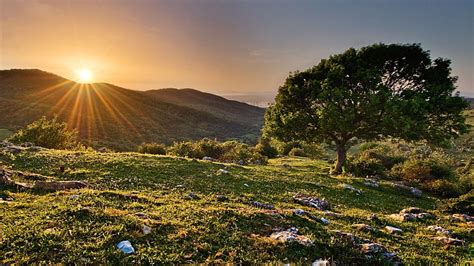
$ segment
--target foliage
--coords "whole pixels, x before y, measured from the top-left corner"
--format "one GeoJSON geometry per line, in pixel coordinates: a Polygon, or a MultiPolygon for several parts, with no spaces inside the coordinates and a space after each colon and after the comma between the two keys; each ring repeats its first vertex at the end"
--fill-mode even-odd
{"type": "Polygon", "coordinates": [[[395,165],[402,162],[406,159],[402,154],[392,147],[388,146],[388,145],[376,142],[368,142],[360,145],[359,150],[355,155],[349,158],[348,168],[347,171],[352,173],[358,176],[375,175],[379,175],[386,176],[388,171],[395,165]]]}
{"type": "Polygon", "coordinates": [[[166,154],[166,147],[164,144],[156,143],[143,143],[137,147],[137,151],[140,153],[155,154],[163,155],[166,154]]]}
{"type": "Polygon", "coordinates": [[[255,151],[262,155],[267,157],[268,158],[276,158],[278,154],[278,150],[273,146],[272,145],[269,139],[263,138],[262,137],[257,145],[256,144],[255,151]]]}
{"type": "Polygon", "coordinates": [[[56,117],[48,120],[44,115],[43,117],[16,132],[16,133],[7,139],[10,141],[18,144],[27,143],[31,143],[37,146],[56,149],[77,149],[81,147],[77,140],[77,131],[75,130],[69,129],[66,123],[59,122],[56,117]]]}
{"type": "Polygon", "coordinates": [[[474,190],[471,190],[471,191],[460,196],[456,198],[453,198],[443,202],[441,206],[440,207],[444,212],[453,213],[462,213],[467,214],[471,216],[474,216],[474,190]]]}
{"type": "Polygon", "coordinates": [[[175,142],[168,149],[168,154],[173,155],[201,159],[206,156],[224,162],[256,163],[259,164],[266,162],[267,158],[259,153],[255,148],[251,147],[246,144],[235,141],[218,142],[218,141],[205,138],[201,140],[197,141],[175,142]]]}
{"type": "Polygon", "coordinates": [[[439,58],[431,61],[429,53],[416,44],[390,44],[376,44],[356,50],[352,48],[343,53],[324,59],[317,65],[305,71],[291,73],[279,90],[275,104],[269,107],[265,115],[264,136],[272,136],[284,141],[331,142],[335,144],[338,156],[335,172],[339,173],[345,160],[347,150],[351,139],[372,140],[387,136],[410,140],[427,140],[432,143],[439,144],[450,138],[458,136],[468,131],[461,112],[469,105],[460,96],[454,95],[456,78],[451,75],[450,60],[439,58]]]}

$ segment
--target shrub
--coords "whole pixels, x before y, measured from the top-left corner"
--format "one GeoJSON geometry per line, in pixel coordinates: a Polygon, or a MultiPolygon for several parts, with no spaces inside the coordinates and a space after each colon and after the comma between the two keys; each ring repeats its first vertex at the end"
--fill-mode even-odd
{"type": "Polygon", "coordinates": [[[206,155],[200,150],[196,149],[196,145],[193,142],[189,141],[185,141],[181,142],[174,142],[168,149],[168,153],[171,155],[187,157],[193,158],[197,158],[201,159],[206,155]]]}
{"type": "Polygon", "coordinates": [[[157,154],[162,155],[166,154],[166,146],[162,144],[156,143],[142,143],[142,144],[138,146],[137,151],[140,153],[153,154],[157,154]]]}
{"type": "Polygon", "coordinates": [[[293,147],[295,148],[292,148],[288,154],[288,155],[293,156],[295,156],[306,157],[307,155],[303,149],[301,148],[293,147]]]}
{"type": "Polygon", "coordinates": [[[276,148],[272,146],[269,140],[267,139],[261,139],[259,143],[256,145],[255,150],[258,153],[269,158],[276,158],[278,154],[278,152],[276,148]]]}
{"type": "Polygon", "coordinates": [[[441,179],[437,179],[428,182],[422,183],[420,185],[422,189],[429,191],[439,196],[444,197],[455,197],[460,195],[461,191],[459,187],[458,187],[456,183],[447,180],[441,179]]]}
{"type": "Polygon", "coordinates": [[[446,201],[442,204],[440,209],[445,212],[452,213],[460,213],[467,214],[471,216],[474,216],[474,190],[471,190],[471,191],[456,198],[450,199],[446,201]]]}
{"type": "Polygon", "coordinates": [[[358,152],[354,156],[349,158],[348,170],[354,174],[359,176],[374,175],[386,175],[389,170],[395,165],[401,163],[407,159],[389,146],[378,143],[373,142],[369,142],[361,145],[358,152]]]}
{"type": "Polygon", "coordinates": [[[59,122],[57,121],[57,117],[55,117],[50,120],[43,116],[43,117],[26,126],[27,128],[21,129],[11,136],[8,140],[16,144],[29,143],[46,148],[57,149],[80,149],[84,147],[78,142],[77,137],[78,132],[76,130],[68,129],[67,123],[59,122]]]}

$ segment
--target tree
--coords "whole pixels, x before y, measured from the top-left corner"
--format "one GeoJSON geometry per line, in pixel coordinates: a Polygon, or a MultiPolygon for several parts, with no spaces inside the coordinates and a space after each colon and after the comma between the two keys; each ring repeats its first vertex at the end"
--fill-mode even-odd
{"type": "Polygon", "coordinates": [[[9,138],[9,141],[20,144],[28,142],[41,147],[56,149],[77,149],[82,145],[77,140],[77,131],[69,129],[68,128],[66,123],[57,122],[57,116],[49,120],[44,116],[28,125],[23,129],[21,129],[9,138]]]}
{"type": "Polygon", "coordinates": [[[325,142],[335,144],[337,155],[337,161],[333,173],[341,173],[351,141],[356,139],[369,141],[388,137],[404,139],[410,141],[425,140],[436,145],[466,132],[467,128],[462,112],[468,105],[455,91],[456,77],[451,76],[450,60],[439,58],[431,61],[429,52],[422,49],[419,44],[375,44],[357,50],[352,48],[341,54],[331,56],[327,59],[323,59],[319,64],[303,72],[290,73],[284,84],[279,89],[275,104],[269,107],[265,115],[264,136],[273,137],[285,141],[303,140],[309,142],[325,142]]]}

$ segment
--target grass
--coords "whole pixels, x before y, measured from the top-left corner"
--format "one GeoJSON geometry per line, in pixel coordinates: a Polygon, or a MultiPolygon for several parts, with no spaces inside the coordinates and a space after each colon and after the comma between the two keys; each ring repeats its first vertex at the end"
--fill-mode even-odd
{"type": "Polygon", "coordinates": [[[175,157],[126,153],[104,153],[43,150],[38,152],[24,152],[15,155],[0,151],[0,166],[52,176],[60,180],[86,180],[91,186],[86,189],[50,193],[40,192],[21,192],[9,187],[0,187],[0,198],[14,198],[10,203],[0,203],[0,263],[30,263],[42,261],[92,263],[102,262],[131,264],[136,262],[147,263],[232,262],[254,263],[267,262],[310,262],[320,258],[333,258],[342,263],[362,262],[366,259],[357,250],[331,242],[332,230],[343,230],[382,244],[400,256],[404,262],[432,263],[469,261],[467,246],[446,248],[428,237],[431,233],[425,230],[428,225],[437,224],[449,229],[467,240],[472,240],[471,229],[460,223],[451,223],[435,208],[442,200],[427,196],[418,199],[394,189],[384,181],[379,188],[364,187],[361,179],[328,176],[329,163],[297,157],[273,159],[265,166],[242,166],[199,161],[175,157]],[[322,212],[294,203],[291,197],[297,192],[328,199],[334,211],[344,215],[340,218],[329,218],[331,224],[325,225],[292,214],[292,209],[299,208],[323,218],[322,212]],[[277,227],[286,228],[291,226],[299,228],[301,233],[314,240],[315,246],[305,247],[295,243],[285,244],[273,241],[267,236],[277,227]],[[440,221],[399,223],[393,221],[385,216],[415,205],[436,214],[440,221]],[[381,232],[373,234],[357,232],[349,226],[355,223],[365,223],[380,229],[387,225],[399,226],[405,232],[401,235],[395,236],[381,232]],[[131,255],[124,255],[114,246],[121,240],[130,240],[137,251],[131,255]],[[246,203],[251,200],[273,204],[277,211],[258,209],[246,203]],[[360,196],[341,188],[342,183],[350,184],[364,192],[360,196]],[[382,219],[380,225],[366,219],[374,212],[382,219]],[[152,227],[152,233],[145,235],[140,231],[144,224],[152,227]],[[216,200],[216,195],[226,195],[230,200],[222,203],[216,200]],[[201,198],[193,201],[187,197],[191,191],[201,198]],[[217,174],[222,167],[226,167],[230,174],[217,174]],[[137,211],[148,215],[147,220],[136,216],[137,211]],[[65,167],[64,174],[59,171],[61,166],[65,167]],[[281,164],[290,164],[289,169],[281,164]]]}
{"type": "Polygon", "coordinates": [[[0,129],[0,140],[4,140],[5,139],[13,134],[13,132],[12,132],[7,129],[0,129]]]}

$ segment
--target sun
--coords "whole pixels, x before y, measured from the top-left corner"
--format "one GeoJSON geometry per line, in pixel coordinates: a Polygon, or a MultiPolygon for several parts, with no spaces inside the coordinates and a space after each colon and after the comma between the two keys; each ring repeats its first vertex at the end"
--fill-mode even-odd
{"type": "Polygon", "coordinates": [[[88,83],[92,81],[92,73],[89,69],[85,68],[81,69],[76,71],[76,72],[78,79],[80,83],[88,83]]]}

